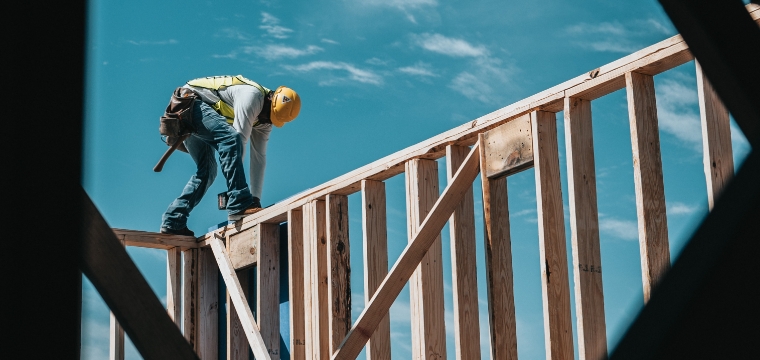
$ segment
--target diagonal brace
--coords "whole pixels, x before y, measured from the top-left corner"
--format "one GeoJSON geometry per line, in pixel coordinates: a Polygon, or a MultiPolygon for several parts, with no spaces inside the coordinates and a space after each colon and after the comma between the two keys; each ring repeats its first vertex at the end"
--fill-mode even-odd
{"type": "Polygon", "coordinates": [[[465,192],[469,190],[479,171],[479,145],[476,143],[451,181],[420,226],[419,230],[400,256],[398,260],[385,278],[340,346],[332,357],[333,360],[342,359],[352,359],[356,358],[405,285],[408,281],[449,218],[464,196],[465,192]]]}
{"type": "Polygon", "coordinates": [[[215,237],[210,240],[210,244],[218,265],[221,274],[227,287],[232,302],[239,318],[245,334],[255,358],[263,360],[271,360],[264,341],[255,322],[252,312],[243,293],[242,288],[236,274],[230,259],[225,250],[222,242],[219,238],[215,237]]]}

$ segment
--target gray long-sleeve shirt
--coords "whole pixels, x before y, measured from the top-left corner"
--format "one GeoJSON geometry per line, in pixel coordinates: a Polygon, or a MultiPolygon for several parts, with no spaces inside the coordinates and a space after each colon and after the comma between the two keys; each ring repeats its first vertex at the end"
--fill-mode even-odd
{"type": "Polygon", "coordinates": [[[272,128],[272,124],[255,124],[264,104],[264,95],[255,87],[247,84],[230,86],[218,91],[219,97],[212,90],[184,85],[193,90],[207,103],[216,103],[219,99],[232,106],[235,114],[232,126],[243,138],[243,149],[250,139],[251,150],[249,175],[250,183],[249,187],[252,195],[261,199],[263,187],[266,163],[266,148],[272,128]]]}

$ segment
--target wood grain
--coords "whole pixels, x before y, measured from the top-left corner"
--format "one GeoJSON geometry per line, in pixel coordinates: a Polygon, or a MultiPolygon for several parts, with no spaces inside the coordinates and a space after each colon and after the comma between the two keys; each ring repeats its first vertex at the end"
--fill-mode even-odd
{"type": "Polygon", "coordinates": [[[230,235],[227,244],[230,258],[233,265],[236,270],[241,270],[255,265],[258,258],[258,250],[260,246],[261,231],[260,224],[247,230],[230,235]]]}
{"type": "Polygon", "coordinates": [[[183,320],[182,324],[184,337],[190,344],[197,353],[197,345],[197,339],[198,333],[197,328],[199,312],[198,303],[198,249],[188,249],[183,252],[183,285],[182,308],[183,320]]]}
{"type": "Polygon", "coordinates": [[[267,224],[259,224],[260,230],[260,249],[257,262],[258,267],[256,303],[257,307],[258,326],[268,354],[272,360],[280,360],[280,313],[279,309],[280,287],[279,224],[267,224]]]}
{"type": "MultiPolygon", "coordinates": [[[[454,211],[449,221],[451,253],[454,324],[454,334],[456,354],[456,359],[481,359],[477,279],[477,263],[475,239],[474,200],[473,198],[472,186],[463,196],[461,202],[454,211]]],[[[447,178],[450,183],[455,174],[470,151],[469,147],[453,146],[448,146],[446,159],[447,173],[447,178]]]]}
{"type": "Polygon", "coordinates": [[[182,270],[182,253],[180,248],[176,247],[167,250],[167,311],[170,317],[179,328],[181,325],[182,318],[181,305],[181,292],[182,270]]]}
{"type": "Polygon", "coordinates": [[[633,153],[634,177],[636,200],[644,298],[647,303],[653,289],[670,266],[670,259],[665,198],[656,103],[653,76],[636,73],[627,73],[626,77],[628,105],[633,153]]]}
{"type": "Polygon", "coordinates": [[[133,246],[150,248],[163,249],[167,250],[174,247],[180,247],[181,249],[194,248],[199,246],[195,237],[189,236],[165,234],[144,231],[130,230],[114,228],[113,231],[118,237],[122,238],[127,246],[133,246]]]}
{"type": "Polygon", "coordinates": [[[304,259],[304,233],[303,229],[304,225],[303,212],[301,209],[288,210],[288,267],[289,281],[290,343],[290,351],[291,359],[296,360],[305,360],[305,333],[304,328],[305,324],[304,320],[305,312],[304,289],[304,269],[306,266],[304,259]]]}
{"type": "MultiPolygon", "coordinates": [[[[387,274],[388,269],[387,230],[385,182],[380,181],[362,180],[362,214],[363,236],[364,280],[364,286],[365,304],[369,302],[387,274]]],[[[366,348],[367,360],[383,360],[390,359],[391,355],[390,324],[389,316],[387,312],[370,338],[366,348]]]]}
{"type": "Polygon", "coordinates": [[[198,320],[196,329],[197,335],[196,351],[201,359],[206,360],[214,360],[218,359],[218,343],[219,339],[218,328],[219,304],[218,279],[219,272],[213,252],[210,248],[199,249],[198,258],[198,320]]]}
{"type": "Polygon", "coordinates": [[[326,197],[327,247],[328,262],[330,267],[328,273],[328,287],[330,355],[336,350],[350,329],[352,324],[351,312],[350,251],[348,205],[348,197],[344,195],[335,195],[331,194],[326,197]]]}
{"type": "Polygon", "coordinates": [[[305,269],[305,291],[305,300],[309,302],[305,317],[306,347],[306,353],[307,359],[317,360],[329,358],[330,354],[329,337],[327,258],[326,217],[325,201],[316,200],[304,207],[305,222],[309,223],[308,227],[305,226],[304,241],[304,260],[309,262],[309,267],[305,269]]]}
{"type": "Polygon", "coordinates": [[[703,160],[707,189],[708,207],[712,209],[722,190],[734,175],[734,165],[731,139],[729,114],[710,82],[705,77],[698,62],[696,62],[696,70],[703,144],[703,160]]]}
{"type": "MultiPolygon", "coordinates": [[[[226,295],[226,301],[228,308],[226,315],[226,338],[227,360],[248,360],[249,345],[240,319],[237,314],[237,310],[231,299],[229,290],[226,295]]],[[[249,287],[249,269],[236,271],[237,278],[241,285],[242,293],[246,299],[250,296],[249,287]]]]}
{"type": "Polygon", "coordinates": [[[252,313],[245,296],[239,281],[225,249],[225,245],[220,239],[216,238],[211,241],[210,246],[218,266],[219,272],[224,280],[228,290],[230,299],[240,320],[244,334],[248,340],[249,344],[254,355],[257,359],[270,360],[266,350],[266,346],[259,332],[252,313]]]}
{"type": "Polygon", "coordinates": [[[332,359],[354,359],[361,351],[365,344],[380,322],[384,318],[392,304],[423,259],[428,250],[435,241],[449,217],[459,203],[466,190],[471,187],[479,169],[479,146],[475,145],[450,184],[443,192],[440,197],[418,229],[413,239],[407,246],[395,264],[361,314],[337,352],[333,354],[332,359]]]}
{"type": "Polygon", "coordinates": [[[485,162],[486,166],[484,172],[488,178],[500,177],[517,173],[533,166],[533,152],[531,134],[531,126],[529,113],[517,118],[484,133],[485,139],[485,144],[484,149],[486,161],[485,162]]]}
{"type": "MultiPolygon", "coordinates": [[[[491,352],[491,359],[505,359],[512,360],[517,359],[517,345],[513,282],[512,259],[508,205],[507,182],[506,178],[488,178],[481,172],[484,221],[484,229],[486,280],[491,352]]],[[[485,134],[480,134],[479,139],[480,148],[485,148],[485,134]]],[[[480,161],[482,167],[486,160],[482,151],[480,161]]]]}
{"type": "Polygon", "coordinates": [[[559,168],[556,120],[554,113],[535,111],[531,115],[533,138],[535,176],[538,220],[538,227],[543,303],[545,342],[547,359],[566,359],[574,357],[570,303],[569,284],[563,207],[559,168]]]}
{"type": "MultiPolygon", "coordinates": [[[[430,247],[414,274],[410,280],[410,303],[412,330],[412,357],[416,359],[446,359],[446,344],[442,257],[440,234],[430,247]]],[[[414,239],[420,225],[432,208],[439,196],[438,173],[437,162],[433,160],[413,159],[406,163],[406,185],[408,238],[410,242],[414,239]]]]}

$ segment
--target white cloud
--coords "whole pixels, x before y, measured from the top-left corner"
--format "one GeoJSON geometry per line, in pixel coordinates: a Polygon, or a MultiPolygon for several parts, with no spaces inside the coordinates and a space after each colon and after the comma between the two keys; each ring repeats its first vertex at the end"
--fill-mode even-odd
{"type": "Polygon", "coordinates": [[[680,140],[687,146],[700,153],[702,152],[702,141],[701,126],[699,115],[695,110],[698,100],[697,90],[672,79],[665,79],[658,83],[655,89],[656,93],[657,109],[660,129],[680,140]]]}
{"type": "Polygon", "coordinates": [[[628,220],[623,220],[605,217],[599,219],[599,227],[600,231],[612,236],[625,240],[638,240],[638,229],[637,222],[628,220]]]}
{"type": "Polygon", "coordinates": [[[652,29],[665,35],[670,35],[674,34],[674,31],[670,28],[669,28],[662,24],[658,21],[654,19],[651,18],[646,20],[646,25],[650,26],[651,28],[652,29]]]}
{"type": "Polygon", "coordinates": [[[322,41],[321,42],[327,43],[335,45],[339,45],[340,43],[336,41],[330,39],[324,38],[320,40],[322,41]]]}
{"type": "Polygon", "coordinates": [[[409,21],[416,24],[416,20],[412,13],[413,12],[418,12],[438,6],[438,0],[365,0],[361,2],[367,5],[376,6],[383,6],[395,8],[404,13],[409,21]]]}
{"type": "Polygon", "coordinates": [[[430,64],[427,64],[422,62],[418,62],[418,63],[412,66],[403,67],[398,69],[401,72],[410,75],[425,77],[435,77],[440,76],[432,72],[430,64]]]}
{"type": "Polygon", "coordinates": [[[452,89],[461,93],[472,100],[478,100],[487,103],[491,101],[488,95],[492,93],[493,89],[486,83],[478,77],[466,71],[461,73],[454,78],[449,86],[452,89]]]}
{"type": "Polygon", "coordinates": [[[667,214],[672,215],[686,215],[691,214],[695,212],[701,208],[695,205],[690,205],[678,202],[674,202],[668,205],[667,214]]]}
{"type": "Polygon", "coordinates": [[[589,42],[586,46],[596,51],[603,52],[626,53],[633,53],[641,48],[638,46],[627,43],[627,41],[604,40],[602,41],[595,41],[589,42]]]}
{"type": "Polygon", "coordinates": [[[287,66],[284,68],[298,72],[309,72],[317,70],[340,70],[348,72],[348,78],[341,78],[320,82],[320,85],[331,85],[342,80],[350,80],[363,83],[378,85],[382,84],[383,80],[381,76],[369,70],[360,69],[351,64],[340,62],[317,61],[296,66],[287,66]]]}
{"type": "Polygon", "coordinates": [[[168,45],[177,44],[178,42],[177,40],[173,39],[170,39],[166,40],[155,41],[141,40],[138,41],[130,40],[129,39],[128,43],[139,46],[144,45],[168,45]]]}
{"type": "Polygon", "coordinates": [[[592,24],[582,23],[573,25],[566,28],[566,31],[570,33],[577,34],[585,35],[590,34],[602,34],[623,35],[627,34],[627,30],[620,24],[616,23],[603,22],[598,24],[592,24]]]}
{"type": "Polygon", "coordinates": [[[314,54],[324,50],[318,46],[310,45],[303,49],[299,49],[283,45],[271,44],[263,47],[253,46],[244,47],[243,50],[246,53],[254,53],[258,56],[270,60],[275,60],[285,58],[295,58],[314,54]]]}
{"type": "Polygon", "coordinates": [[[293,33],[293,29],[286,28],[279,25],[280,20],[274,16],[266,12],[262,12],[262,25],[259,26],[259,28],[265,30],[269,36],[279,39],[285,39],[289,37],[289,33],[293,33]]]}
{"type": "Polygon", "coordinates": [[[415,43],[421,47],[427,50],[454,57],[473,57],[488,56],[488,50],[482,45],[475,46],[464,40],[446,37],[440,34],[434,34],[424,33],[419,35],[413,36],[415,43]]]}
{"type": "Polygon", "coordinates": [[[569,26],[564,29],[564,33],[569,36],[576,38],[575,44],[583,48],[599,52],[630,53],[634,52],[644,47],[642,44],[646,42],[650,42],[652,34],[661,35],[671,35],[673,31],[656,20],[649,18],[650,19],[634,20],[629,22],[625,25],[618,22],[603,22],[594,24],[584,23],[580,23],[569,26]]]}
{"type": "Polygon", "coordinates": [[[388,62],[380,59],[378,58],[373,57],[365,61],[367,63],[371,65],[382,66],[384,66],[388,64],[388,62]]]}

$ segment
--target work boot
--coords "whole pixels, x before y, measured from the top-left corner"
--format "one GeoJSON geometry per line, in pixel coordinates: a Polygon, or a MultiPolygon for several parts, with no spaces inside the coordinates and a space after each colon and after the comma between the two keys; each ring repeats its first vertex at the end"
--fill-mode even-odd
{"type": "Polygon", "coordinates": [[[182,228],[184,229],[176,230],[163,227],[159,230],[161,234],[166,234],[179,235],[190,236],[194,237],[194,235],[193,231],[189,230],[190,229],[186,227],[182,228]]]}
{"type": "Polygon", "coordinates": [[[253,197],[253,202],[250,206],[245,209],[240,211],[233,214],[228,214],[228,221],[237,221],[241,219],[246,216],[251,215],[258,212],[262,210],[262,206],[258,197],[253,197]]]}

